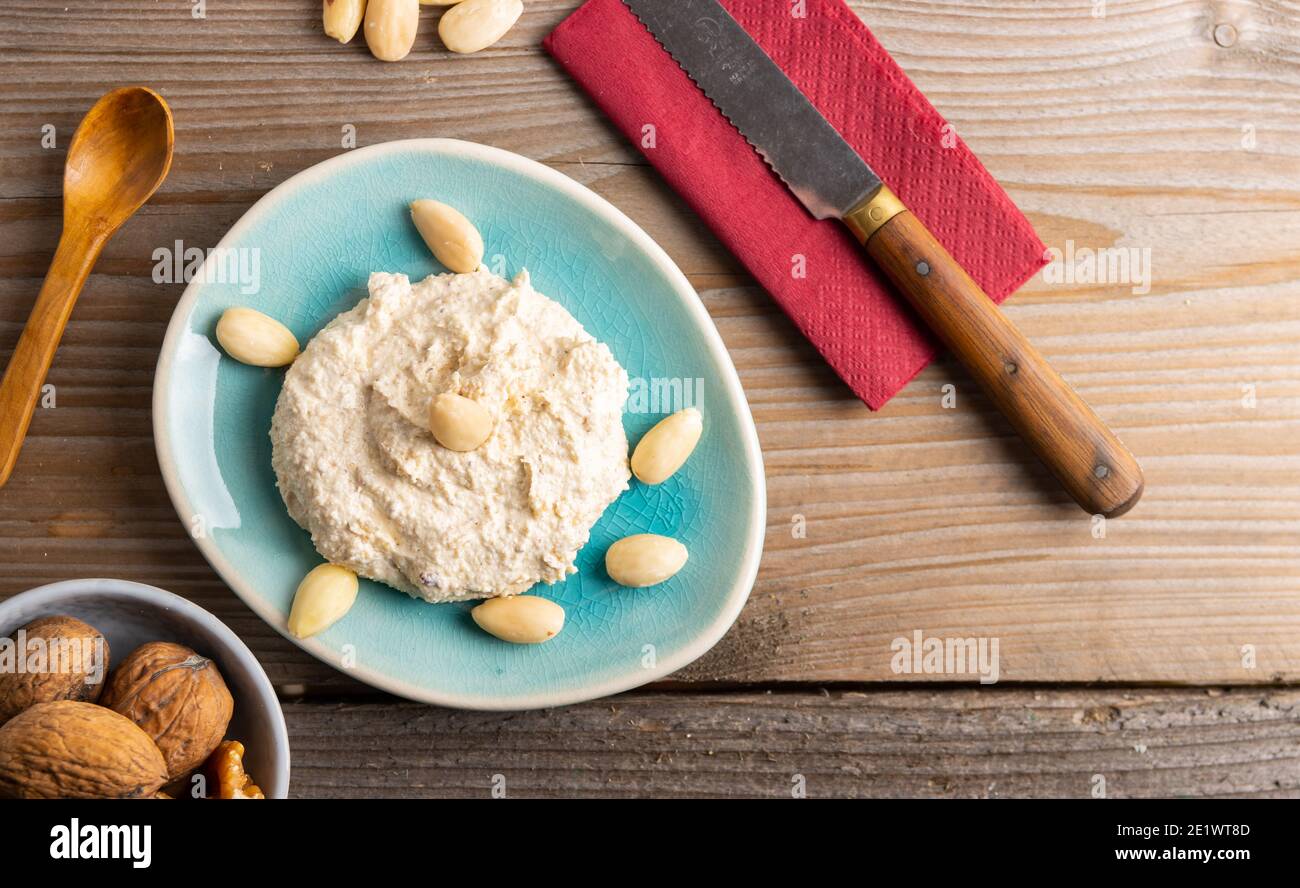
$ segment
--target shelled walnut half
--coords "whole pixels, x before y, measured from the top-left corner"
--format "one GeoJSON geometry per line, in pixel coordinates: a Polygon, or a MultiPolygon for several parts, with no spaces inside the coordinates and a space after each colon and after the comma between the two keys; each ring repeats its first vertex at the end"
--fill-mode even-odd
{"type": "Polygon", "coordinates": [[[241,742],[228,740],[221,743],[208,759],[205,768],[210,790],[208,798],[223,799],[265,799],[262,790],[252,782],[252,778],[245,772],[243,764],[244,747],[241,742]]]}

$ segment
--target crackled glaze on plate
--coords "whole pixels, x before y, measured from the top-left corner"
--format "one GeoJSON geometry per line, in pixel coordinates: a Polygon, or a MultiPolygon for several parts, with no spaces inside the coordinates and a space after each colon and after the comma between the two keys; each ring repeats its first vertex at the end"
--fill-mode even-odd
{"type": "MultiPolygon", "coordinates": [[[[274,484],[268,430],[283,371],[244,366],[221,356],[214,335],[216,321],[230,305],[247,305],[283,321],[302,342],[362,297],[370,270],[402,271],[414,280],[442,271],[409,221],[407,204],[416,197],[433,197],[458,207],[481,229],[486,245],[485,263],[509,277],[526,266],[537,288],[565,306],[637,379],[701,380],[705,435],[685,467],[661,486],[649,487],[636,482],[603,514],[577,559],[578,573],[561,583],[532,590],[565,606],[568,620],[563,634],[540,646],[512,646],[475,628],[467,604],[428,605],[368,580],[348,617],[300,646],[362,681],[415,700],[468,708],[513,709],[566,704],[624,690],[674,672],[709,649],[733,623],[755,579],[764,529],[765,493],[756,433],[733,366],[694,290],[659,247],[617,209],[565,176],[516,155],[472,143],[433,139],[389,143],[353,151],[294,176],[260,200],[221,241],[220,248],[259,252],[260,290],[246,295],[240,281],[207,280],[202,270],[187,289],[170,323],[155,378],[154,423],[160,466],[177,511],[208,560],[247,604],[282,635],[296,583],[319,560],[308,535],[289,518],[274,484]],[[682,539],[692,554],[686,568],[660,587],[621,589],[604,574],[603,553],[614,540],[636,531],[659,533],[682,539]]],[[[624,424],[632,442],[664,415],[628,412],[624,424]]]]}

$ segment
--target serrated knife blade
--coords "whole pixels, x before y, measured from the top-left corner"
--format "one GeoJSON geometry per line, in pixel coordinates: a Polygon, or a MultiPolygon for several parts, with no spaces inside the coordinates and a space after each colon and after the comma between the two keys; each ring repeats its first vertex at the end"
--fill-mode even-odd
{"type": "Polygon", "coordinates": [[[777,173],[813,216],[820,219],[845,217],[852,209],[871,197],[882,185],[881,179],[716,0],[623,0],[689,76],[777,173]]]}
{"type": "Polygon", "coordinates": [[[1092,513],[1114,518],[1136,504],[1144,488],[1142,471],[1130,452],[1006,317],[976,283],[717,0],[621,0],[682,69],[766,161],[815,218],[840,218],[919,316],[953,352],[1029,446],[1081,506],[1092,513]]]}

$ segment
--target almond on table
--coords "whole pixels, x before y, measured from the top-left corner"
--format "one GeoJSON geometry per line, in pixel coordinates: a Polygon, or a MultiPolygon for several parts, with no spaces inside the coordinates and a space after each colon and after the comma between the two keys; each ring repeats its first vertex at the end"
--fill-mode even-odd
{"type": "Polygon", "coordinates": [[[364,26],[366,42],[372,54],[382,61],[397,61],[406,57],[414,46],[419,20],[419,0],[369,0],[365,12],[364,26]]]}
{"type": "Polygon", "coordinates": [[[439,23],[439,34],[445,46],[451,51],[463,54],[478,52],[494,44],[504,36],[515,23],[523,12],[523,0],[464,0],[445,13],[439,23]]]}
{"type": "Polygon", "coordinates": [[[352,40],[363,21],[366,8],[366,0],[323,0],[323,23],[325,34],[345,44],[352,40]]]}

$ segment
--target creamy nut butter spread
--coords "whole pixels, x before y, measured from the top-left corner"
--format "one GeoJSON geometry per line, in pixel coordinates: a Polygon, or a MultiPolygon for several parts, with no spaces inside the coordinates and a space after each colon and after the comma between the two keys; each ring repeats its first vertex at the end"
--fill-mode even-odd
{"type": "Polygon", "coordinates": [[[335,319],[314,338],[288,370],[272,421],[273,467],[289,514],[310,533],[320,554],[329,561],[433,603],[520,593],[538,581],[552,583],[575,571],[574,559],[603,510],[626,488],[630,475],[621,414],[629,379],[605,345],[592,338],[561,305],[532,289],[526,271],[510,282],[481,269],[475,273],[435,275],[413,286],[404,275],[371,274],[368,298],[335,319]],[[429,430],[431,402],[445,391],[475,400],[492,414],[493,433],[475,451],[457,452],[440,445],[429,430]]]}

